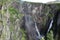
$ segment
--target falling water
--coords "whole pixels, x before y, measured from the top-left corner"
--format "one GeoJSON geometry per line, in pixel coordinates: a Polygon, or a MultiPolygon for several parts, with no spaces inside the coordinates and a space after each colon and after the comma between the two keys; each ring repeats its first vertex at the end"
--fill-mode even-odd
{"type": "MultiPolygon", "coordinates": [[[[26,14],[25,17],[25,23],[27,30],[27,31],[31,31],[31,27],[34,28],[32,27],[33,25],[32,26],[33,23],[33,22],[31,18],[32,18],[30,15],[26,14]]],[[[37,26],[36,21],[35,24],[35,31],[36,31],[38,35],[37,36],[38,39],[42,39],[43,37],[40,33],[37,26]]],[[[52,26],[53,20],[53,18],[51,21],[48,29],[47,32],[49,32],[52,26]]]]}
{"type": "Polygon", "coordinates": [[[41,39],[42,38],[42,34],[41,36],[37,26],[36,21],[35,24],[36,31],[38,34],[38,38],[41,39]]]}
{"type": "MultiPolygon", "coordinates": [[[[30,15],[25,15],[25,25],[26,25],[26,29],[27,29],[27,31],[32,31],[33,28],[34,28],[32,24],[34,23],[35,24],[35,30],[34,31],[36,31],[37,34],[36,34],[37,35],[35,39],[38,40],[38,39],[41,39],[43,37],[41,36],[39,31],[36,22],[35,23],[32,20],[30,15]],[[31,28],[32,28],[32,29],[31,28]],[[37,35],[38,34],[38,35],[37,35]]],[[[34,33],[32,32],[33,35],[34,33]]]]}
{"type": "Polygon", "coordinates": [[[32,30],[30,28],[32,23],[31,16],[26,14],[25,17],[25,25],[28,31],[32,30]]]}
{"type": "Polygon", "coordinates": [[[53,20],[54,19],[52,19],[47,32],[49,32],[52,26],[53,20]]]}

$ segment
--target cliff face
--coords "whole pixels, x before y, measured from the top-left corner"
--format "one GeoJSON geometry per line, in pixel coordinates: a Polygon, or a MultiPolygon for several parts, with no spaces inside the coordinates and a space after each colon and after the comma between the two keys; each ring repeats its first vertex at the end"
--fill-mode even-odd
{"type": "Polygon", "coordinates": [[[39,25],[38,26],[42,25],[41,26],[42,29],[42,26],[45,26],[48,19],[48,18],[52,19],[53,15],[53,13],[50,13],[51,9],[49,5],[40,3],[23,3],[23,7],[22,5],[23,9],[23,13],[26,14],[31,15],[33,17],[34,21],[38,23],[38,24],[41,24],[39,25]]]}
{"type": "MultiPolygon", "coordinates": [[[[60,9],[60,4],[58,3],[55,4],[55,3],[54,4],[32,3],[32,2],[25,2],[22,4],[23,11],[22,11],[25,15],[30,15],[33,19],[33,21],[37,23],[37,26],[42,35],[45,35],[46,32],[50,24],[50,22],[53,18],[55,14],[55,13],[58,9],[60,9]]],[[[32,28],[32,29],[30,29],[30,32],[32,33],[34,31],[32,30],[34,27],[32,28],[33,25],[28,28],[32,28]]],[[[33,37],[35,37],[30,35],[30,38],[33,38],[34,39],[33,37]]],[[[31,34],[29,33],[29,34],[31,34]]],[[[31,19],[32,20],[32,19],[31,19]]],[[[27,27],[26,27],[27,28],[27,27]]],[[[29,29],[28,29],[29,30],[29,29]]],[[[35,32],[35,31],[34,32],[35,32]]],[[[36,35],[36,34],[35,34],[36,35]]]]}
{"type": "MultiPolygon", "coordinates": [[[[51,9],[49,5],[40,3],[34,3],[24,2],[22,5],[23,11],[21,12],[25,14],[25,18],[28,14],[29,15],[33,18],[29,20],[30,19],[27,20],[32,21],[33,19],[33,22],[36,22],[38,28],[42,35],[45,35],[46,32],[50,21],[53,17],[53,13],[50,13],[51,9]]],[[[33,26],[32,24],[35,24],[33,23],[29,22],[31,23],[28,27],[26,25],[25,27],[30,29],[26,29],[29,30],[27,32],[29,35],[29,39],[31,40],[35,39],[36,40],[36,36],[31,36],[33,35],[31,34],[36,35],[36,32],[35,25],[33,26]],[[32,26],[31,27],[31,25],[32,25],[32,26]],[[34,29],[34,30],[33,31],[33,29],[34,29]],[[34,37],[35,37],[35,38],[34,39],[34,37]]],[[[27,17],[29,18],[29,16],[27,17]]],[[[28,24],[28,23],[27,22],[27,24],[28,24]]]]}

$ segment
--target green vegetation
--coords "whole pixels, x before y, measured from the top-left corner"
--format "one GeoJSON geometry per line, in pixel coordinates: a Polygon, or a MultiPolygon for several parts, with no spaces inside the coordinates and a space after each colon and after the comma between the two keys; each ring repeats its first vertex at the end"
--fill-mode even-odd
{"type": "MultiPolygon", "coordinates": [[[[16,3],[16,4],[20,3],[20,0],[4,0],[2,1],[2,0],[0,0],[0,5],[2,5],[1,9],[0,9],[0,23],[3,23],[0,26],[3,25],[3,30],[2,30],[2,33],[0,38],[0,40],[9,40],[11,36],[11,40],[20,40],[20,36],[21,34],[20,34],[20,27],[21,25],[20,25],[20,22],[21,22],[23,16],[25,16],[23,14],[19,12],[19,9],[16,9],[14,4],[16,3]],[[19,2],[18,2],[19,1],[19,2]],[[13,4],[13,5],[12,4],[13,4]],[[14,5],[14,6],[13,5],[14,5]],[[18,28],[18,29],[17,29],[18,28]]],[[[25,36],[24,33],[22,34],[23,35],[21,40],[23,40],[24,39],[24,36],[25,36]]],[[[19,6],[18,4],[17,6],[19,6]]],[[[21,32],[22,33],[22,32],[21,32]]]]}
{"type": "Polygon", "coordinates": [[[22,33],[22,37],[21,40],[27,40],[26,31],[23,29],[21,29],[20,32],[22,33]]]}
{"type": "Polygon", "coordinates": [[[53,37],[53,31],[51,29],[50,33],[47,34],[47,40],[54,40],[53,37]]]}
{"type": "MultiPolygon", "coordinates": [[[[47,33],[47,40],[54,40],[53,35],[53,31],[51,29],[49,33],[47,33]]],[[[44,37],[40,40],[45,40],[44,37]]]]}

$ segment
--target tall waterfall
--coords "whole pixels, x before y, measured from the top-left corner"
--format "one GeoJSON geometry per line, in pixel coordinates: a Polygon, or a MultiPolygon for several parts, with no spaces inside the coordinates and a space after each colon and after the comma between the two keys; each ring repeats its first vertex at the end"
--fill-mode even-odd
{"type": "Polygon", "coordinates": [[[37,40],[39,40],[43,37],[40,35],[40,33],[37,26],[36,22],[33,22],[32,17],[31,16],[26,14],[25,17],[25,23],[26,29],[30,34],[28,35],[32,34],[31,35],[36,38],[33,39],[37,40]],[[34,25],[34,26],[33,27],[33,25],[34,25]],[[37,34],[36,35],[36,33],[37,33],[37,34]]]}
{"type": "Polygon", "coordinates": [[[41,39],[42,38],[42,34],[41,36],[37,26],[36,21],[35,24],[36,31],[38,34],[38,38],[41,39]]]}
{"type": "Polygon", "coordinates": [[[31,29],[30,30],[32,22],[31,17],[30,15],[25,14],[25,25],[27,30],[30,31],[31,29]]]}
{"type": "Polygon", "coordinates": [[[54,19],[52,19],[47,32],[49,32],[52,26],[53,20],[54,19]]]}

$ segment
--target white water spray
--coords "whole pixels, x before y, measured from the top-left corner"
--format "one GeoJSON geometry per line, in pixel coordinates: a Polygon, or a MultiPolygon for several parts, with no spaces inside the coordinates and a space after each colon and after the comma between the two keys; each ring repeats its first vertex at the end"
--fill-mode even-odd
{"type": "Polygon", "coordinates": [[[54,19],[52,19],[47,32],[49,32],[52,26],[53,20],[54,19]]]}
{"type": "Polygon", "coordinates": [[[42,37],[40,34],[39,30],[38,30],[36,22],[35,23],[36,32],[38,33],[38,38],[41,39],[42,37]]]}

